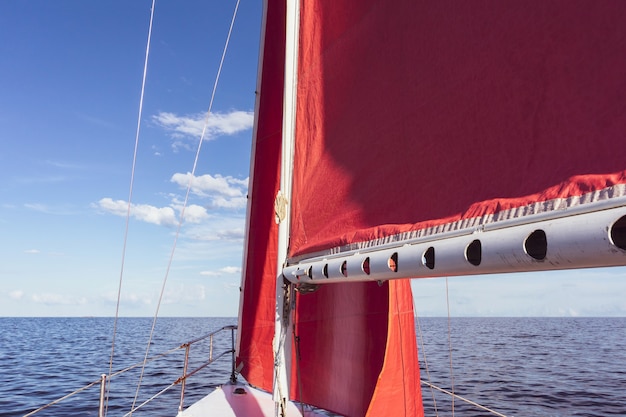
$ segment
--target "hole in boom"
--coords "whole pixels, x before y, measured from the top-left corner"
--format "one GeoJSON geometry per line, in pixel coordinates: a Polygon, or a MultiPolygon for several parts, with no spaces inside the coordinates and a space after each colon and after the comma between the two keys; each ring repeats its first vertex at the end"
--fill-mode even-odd
{"type": "Polygon", "coordinates": [[[622,250],[626,250],[626,216],[623,216],[613,224],[610,229],[610,238],[613,244],[622,250]]]}
{"type": "Polygon", "coordinates": [[[388,260],[388,266],[391,271],[396,272],[398,271],[398,256],[397,252],[395,253],[393,253],[391,257],[388,260]]]}
{"type": "Polygon", "coordinates": [[[481,262],[482,252],[482,246],[480,240],[474,240],[467,246],[465,252],[465,256],[468,262],[475,266],[479,266],[481,262]]]}
{"type": "Polygon", "coordinates": [[[534,231],[525,239],[524,244],[524,249],[527,254],[533,258],[537,260],[544,260],[547,254],[547,238],[546,233],[542,230],[539,229],[534,231]]]}
{"type": "Polygon", "coordinates": [[[432,270],[435,266],[435,252],[434,247],[429,247],[424,253],[422,257],[422,263],[428,268],[432,270]]]}
{"type": "Polygon", "coordinates": [[[368,257],[363,261],[362,265],[362,269],[365,274],[369,275],[370,273],[370,258],[368,257]]]}

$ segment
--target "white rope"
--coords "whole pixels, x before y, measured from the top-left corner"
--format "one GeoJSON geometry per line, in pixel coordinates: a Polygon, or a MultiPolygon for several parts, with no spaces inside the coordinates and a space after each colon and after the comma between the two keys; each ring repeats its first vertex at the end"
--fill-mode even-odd
{"type": "MultiPolygon", "coordinates": [[[[222,54],[218,70],[211,95],[210,101],[201,135],[196,152],[192,170],[190,174],[185,196],[171,250],[154,316],[144,358],[144,365],[142,368],[133,404],[134,409],[139,393],[145,369],[145,362],[147,360],[156,324],[166,285],[168,279],[181,230],[187,205],[188,205],[189,197],[193,179],[195,175],[201,149],[206,133],[217,87],[233,28],[239,5],[239,0],[237,0],[227,37],[222,54]]],[[[132,416],[132,408],[129,415],[132,416]]]]}
{"type": "Polygon", "coordinates": [[[107,415],[110,384],[110,379],[112,371],[118,321],[125,262],[129,227],[131,211],[131,205],[138,149],[138,146],[143,108],[148,61],[153,23],[155,4],[156,0],[152,0],[147,40],[141,89],[140,96],[133,156],[127,208],[126,219],[120,270],[116,307],[113,330],[112,343],[107,381],[105,408],[105,415],[107,415]]]}
{"type": "Polygon", "coordinates": [[[467,403],[489,412],[495,415],[502,417],[507,417],[507,416],[489,408],[481,405],[475,402],[449,391],[439,387],[431,383],[426,381],[420,380],[421,383],[428,386],[432,389],[435,389],[446,394],[450,395],[453,399],[457,398],[467,403]]]}

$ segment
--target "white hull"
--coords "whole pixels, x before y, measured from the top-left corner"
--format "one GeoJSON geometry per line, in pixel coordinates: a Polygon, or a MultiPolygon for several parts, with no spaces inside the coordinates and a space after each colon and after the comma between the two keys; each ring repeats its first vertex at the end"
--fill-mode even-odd
{"type": "MultiPolygon", "coordinates": [[[[216,417],[275,417],[275,404],[270,393],[254,388],[249,385],[241,383],[223,385],[185,410],[178,413],[178,417],[205,417],[209,416],[216,417]]],[[[291,417],[305,417],[322,416],[322,414],[309,410],[305,409],[303,415],[301,408],[295,404],[288,402],[286,416],[291,417]]]]}

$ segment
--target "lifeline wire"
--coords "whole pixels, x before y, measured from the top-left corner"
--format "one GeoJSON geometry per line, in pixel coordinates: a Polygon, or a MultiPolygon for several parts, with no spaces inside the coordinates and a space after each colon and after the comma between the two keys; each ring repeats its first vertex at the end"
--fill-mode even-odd
{"type": "Polygon", "coordinates": [[[184,201],[181,211],[178,224],[160,293],[147,345],[144,361],[131,411],[129,415],[132,416],[132,409],[134,409],[139,393],[145,369],[145,362],[147,361],[157,319],[165,288],[171,267],[186,209],[188,202],[193,179],[195,175],[200,152],[206,133],[216,91],[231,35],[240,1],[238,0],[236,4],[221,58],[213,89],[202,132],[197,149],[192,170],[190,174],[184,201]]]}
{"type": "Polygon", "coordinates": [[[147,72],[148,61],[153,23],[155,4],[156,0],[152,0],[147,41],[144,64],[138,114],[133,157],[131,172],[127,210],[120,269],[118,290],[115,315],[109,369],[107,380],[106,397],[105,415],[107,415],[110,384],[110,379],[112,371],[119,311],[123,278],[129,226],[131,210],[131,205],[138,148],[139,137],[143,110],[143,105],[147,72]]]}
{"type": "Polygon", "coordinates": [[[431,383],[426,381],[420,380],[421,383],[428,386],[432,389],[435,389],[446,394],[450,395],[453,399],[457,398],[467,403],[489,412],[497,416],[502,417],[507,417],[507,416],[487,407],[481,405],[475,402],[449,391],[439,387],[431,383]]]}

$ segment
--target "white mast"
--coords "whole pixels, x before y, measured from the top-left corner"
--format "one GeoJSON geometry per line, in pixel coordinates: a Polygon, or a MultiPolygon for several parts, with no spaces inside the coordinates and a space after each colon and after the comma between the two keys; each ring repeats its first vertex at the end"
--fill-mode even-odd
{"type": "Polygon", "coordinates": [[[289,215],[291,198],[294,144],[295,134],[295,107],[297,80],[298,37],[299,17],[299,4],[298,0],[287,1],[286,22],[285,68],[283,112],[281,167],[280,189],[276,198],[275,206],[276,210],[276,219],[279,224],[276,290],[276,305],[274,347],[274,372],[273,395],[276,406],[275,411],[276,416],[284,415],[286,403],[289,399],[289,378],[291,366],[291,340],[292,336],[290,295],[292,285],[283,279],[282,271],[287,258],[290,232],[289,215]]]}

